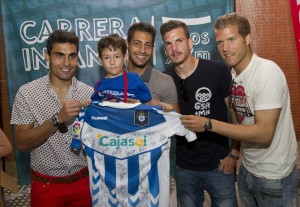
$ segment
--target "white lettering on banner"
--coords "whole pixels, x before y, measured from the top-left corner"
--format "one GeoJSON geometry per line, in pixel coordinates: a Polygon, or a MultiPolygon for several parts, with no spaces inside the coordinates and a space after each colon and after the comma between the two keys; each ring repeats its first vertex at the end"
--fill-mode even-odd
{"type": "Polygon", "coordinates": [[[66,31],[70,31],[72,29],[72,25],[70,21],[65,19],[58,19],[57,22],[57,28],[59,28],[66,31]]]}
{"type": "Polygon", "coordinates": [[[26,21],[21,25],[20,30],[20,35],[23,41],[30,45],[33,44],[37,43],[41,43],[45,41],[53,31],[51,26],[48,20],[44,20],[41,27],[40,32],[38,36],[31,36],[33,37],[28,36],[28,34],[27,30],[31,29],[29,28],[33,28],[36,26],[36,22],[32,21],[26,21]]]}
{"type": "MultiPolygon", "coordinates": [[[[23,22],[20,27],[20,37],[28,46],[40,43],[44,43],[52,32],[57,29],[60,29],[68,31],[74,31],[81,41],[98,42],[103,37],[115,32],[126,39],[126,34],[124,31],[124,24],[122,19],[118,18],[94,18],[91,20],[80,18],[76,18],[73,23],[67,19],[57,19],[55,26],[50,24],[49,20],[43,20],[42,22],[28,21],[23,22]],[[37,30],[40,32],[35,32],[37,30]]],[[[38,47],[26,47],[22,49],[22,53],[25,71],[38,70],[43,67],[49,68],[49,65],[45,58],[46,48],[39,49],[38,47]]],[[[85,48],[80,50],[78,55],[79,59],[79,68],[92,68],[101,65],[98,59],[98,54],[97,49],[93,49],[89,44],[85,44],[85,48]]],[[[197,25],[206,24],[211,22],[210,16],[198,18],[174,18],[162,17],[162,23],[172,19],[183,21],[188,25],[197,25]]],[[[197,33],[195,32],[190,35],[194,45],[207,45],[210,41],[208,32],[197,33]]],[[[210,59],[210,53],[207,51],[203,51],[193,50],[192,52],[196,58],[210,59]]],[[[156,48],[155,46],[152,58],[153,65],[156,65],[156,48]]],[[[131,23],[133,24],[140,21],[138,17],[133,17],[131,23]]],[[[151,16],[151,24],[154,26],[155,21],[154,16],[151,16]]],[[[166,64],[170,64],[171,62],[167,57],[166,64]]]]}
{"type": "Polygon", "coordinates": [[[83,41],[85,36],[85,39],[92,42],[93,38],[90,33],[89,31],[90,27],[90,24],[88,20],[82,19],[75,19],[75,21],[76,33],[80,40],[81,41],[83,41]]]}
{"type": "MultiPolygon", "coordinates": [[[[94,31],[93,36],[90,31],[91,29],[91,22],[86,19],[79,18],[75,20],[75,32],[81,41],[87,40],[88,41],[97,41],[111,33],[118,33],[121,37],[125,38],[126,36],[123,30],[124,25],[122,20],[118,18],[94,18],[92,22],[93,22],[93,29],[94,31]]],[[[37,22],[33,21],[26,21],[21,25],[20,30],[20,36],[23,41],[29,45],[45,42],[49,36],[55,29],[51,25],[48,20],[43,20],[42,25],[38,36],[30,35],[32,33],[31,29],[36,29],[37,22]]],[[[57,29],[60,29],[70,31],[73,29],[72,25],[70,21],[65,19],[57,19],[57,29]]]]}
{"type": "MultiPolygon", "coordinates": [[[[29,48],[24,48],[22,49],[22,53],[25,70],[26,71],[31,71],[31,69],[35,70],[39,70],[41,65],[46,68],[49,68],[49,64],[46,60],[45,56],[46,52],[46,48],[43,48],[43,52],[41,53],[38,51],[33,47],[29,48]]],[[[78,67],[80,68],[84,68],[88,67],[90,68],[94,67],[94,63],[97,63],[97,65],[101,65],[98,59],[98,53],[94,51],[93,50],[89,45],[85,45],[86,51],[86,55],[84,59],[79,51],[78,55],[79,61],[78,67]]]]}

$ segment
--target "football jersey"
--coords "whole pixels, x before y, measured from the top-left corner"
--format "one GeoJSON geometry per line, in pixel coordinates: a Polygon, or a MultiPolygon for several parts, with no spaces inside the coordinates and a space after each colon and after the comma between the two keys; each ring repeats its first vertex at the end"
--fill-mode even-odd
{"type": "Polygon", "coordinates": [[[181,115],[175,112],[164,113],[160,107],[155,107],[142,104],[132,104],[105,102],[94,102],[82,110],[73,125],[72,129],[74,136],[71,145],[72,149],[79,150],[82,145],[87,155],[90,180],[90,186],[93,204],[94,207],[103,207],[120,206],[124,207],[139,206],[169,206],[169,192],[160,192],[161,188],[169,187],[169,179],[162,179],[162,177],[169,177],[169,156],[164,155],[164,151],[168,152],[169,144],[169,137],[175,134],[186,136],[187,141],[192,141],[196,139],[195,133],[188,130],[182,125],[179,118],[181,115]],[[165,165],[158,167],[158,160],[163,159],[165,165]]]}

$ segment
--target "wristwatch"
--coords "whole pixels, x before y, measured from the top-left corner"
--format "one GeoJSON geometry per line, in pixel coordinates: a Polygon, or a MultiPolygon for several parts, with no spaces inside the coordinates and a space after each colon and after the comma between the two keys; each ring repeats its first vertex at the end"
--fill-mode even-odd
{"type": "Polygon", "coordinates": [[[59,132],[62,133],[66,133],[68,132],[68,128],[66,124],[62,123],[61,124],[58,122],[58,118],[57,114],[54,114],[51,118],[51,122],[54,127],[58,127],[59,132]]]}
{"type": "Polygon", "coordinates": [[[210,131],[212,130],[212,125],[211,120],[209,117],[207,121],[204,125],[204,127],[205,131],[211,132],[210,131]]]}
{"type": "Polygon", "coordinates": [[[55,113],[51,118],[51,122],[54,127],[58,127],[59,126],[58,117],[55,113]]]}

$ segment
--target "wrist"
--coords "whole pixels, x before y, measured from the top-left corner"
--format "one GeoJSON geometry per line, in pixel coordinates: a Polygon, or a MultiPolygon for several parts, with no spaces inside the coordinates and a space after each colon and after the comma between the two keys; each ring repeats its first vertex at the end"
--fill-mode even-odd
{"type": "Polygon", "coordinates": [[[54,114],[51,118],[51,123],[54,127],[58,127],[60,123],[59,124],[59,119],[57,114],[54,114]]]}
{"type": "Polygon", "coordinates": [[[210,118],[208,118],[208,119],[204,125],[204,127],[205,131],[210,132],[212,131],[212,123],[210,118]]]}
{"type": "Polygon", "coordinates": [[[239,158],[239,156],[233,155],[230,151],[228,154],[229,157],[237,161],[239,158]]]}
{"type": "Polygon", "coordinates": [[[68,132],[68,128],[67,125],[60,120],[57,114],[54,114],[51,118],[51,123],[56,129],[57,127],[60,133],[64,133],[68,132]]]}

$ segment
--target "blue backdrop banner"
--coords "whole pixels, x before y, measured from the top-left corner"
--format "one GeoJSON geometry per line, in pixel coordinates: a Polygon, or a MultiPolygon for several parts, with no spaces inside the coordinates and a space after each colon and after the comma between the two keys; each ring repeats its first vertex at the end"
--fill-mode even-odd
{"type": "MultiPolygon", "coordinates": [[[[80,61],[76,76],[80,80],[92,86],[99,79],[103,76],[104,70],[99,64],[97,50],[97,43],[101,38],[111,33],[117,33],[122,37],[127,38],[127,30],[133,23],[143,21],[150,23],[157,29],[157,36],[155,42],[155,49],[151,63],[157,70],[164,70],[170,63],[164,52],[162,41],[159,31],[160,25],[171,18],[183,21],[188,25],[194,45],[192,53],[195,56],[207,59],[221,60],[217,52],[214,39],[213,26],[214,20],[220,15],[233,11],[233,0],[138,0],[128,0],[124,1],[114,0],[14,0],[1,0],[1,7],[2,25],[8,88],[10,111],[12,106],[16,93],[20,86],[28,82],[45,75],[49,71],[45,56],[46,51],[45,44],[48,37],[51,32],[57,29],[61,29],[75,32],[80,39],[80,48],[79,55],[80,61]]],[[[16,156],[19,184],[29,184],[29,153],[21,153],[16,149],[16,156]]]]}

